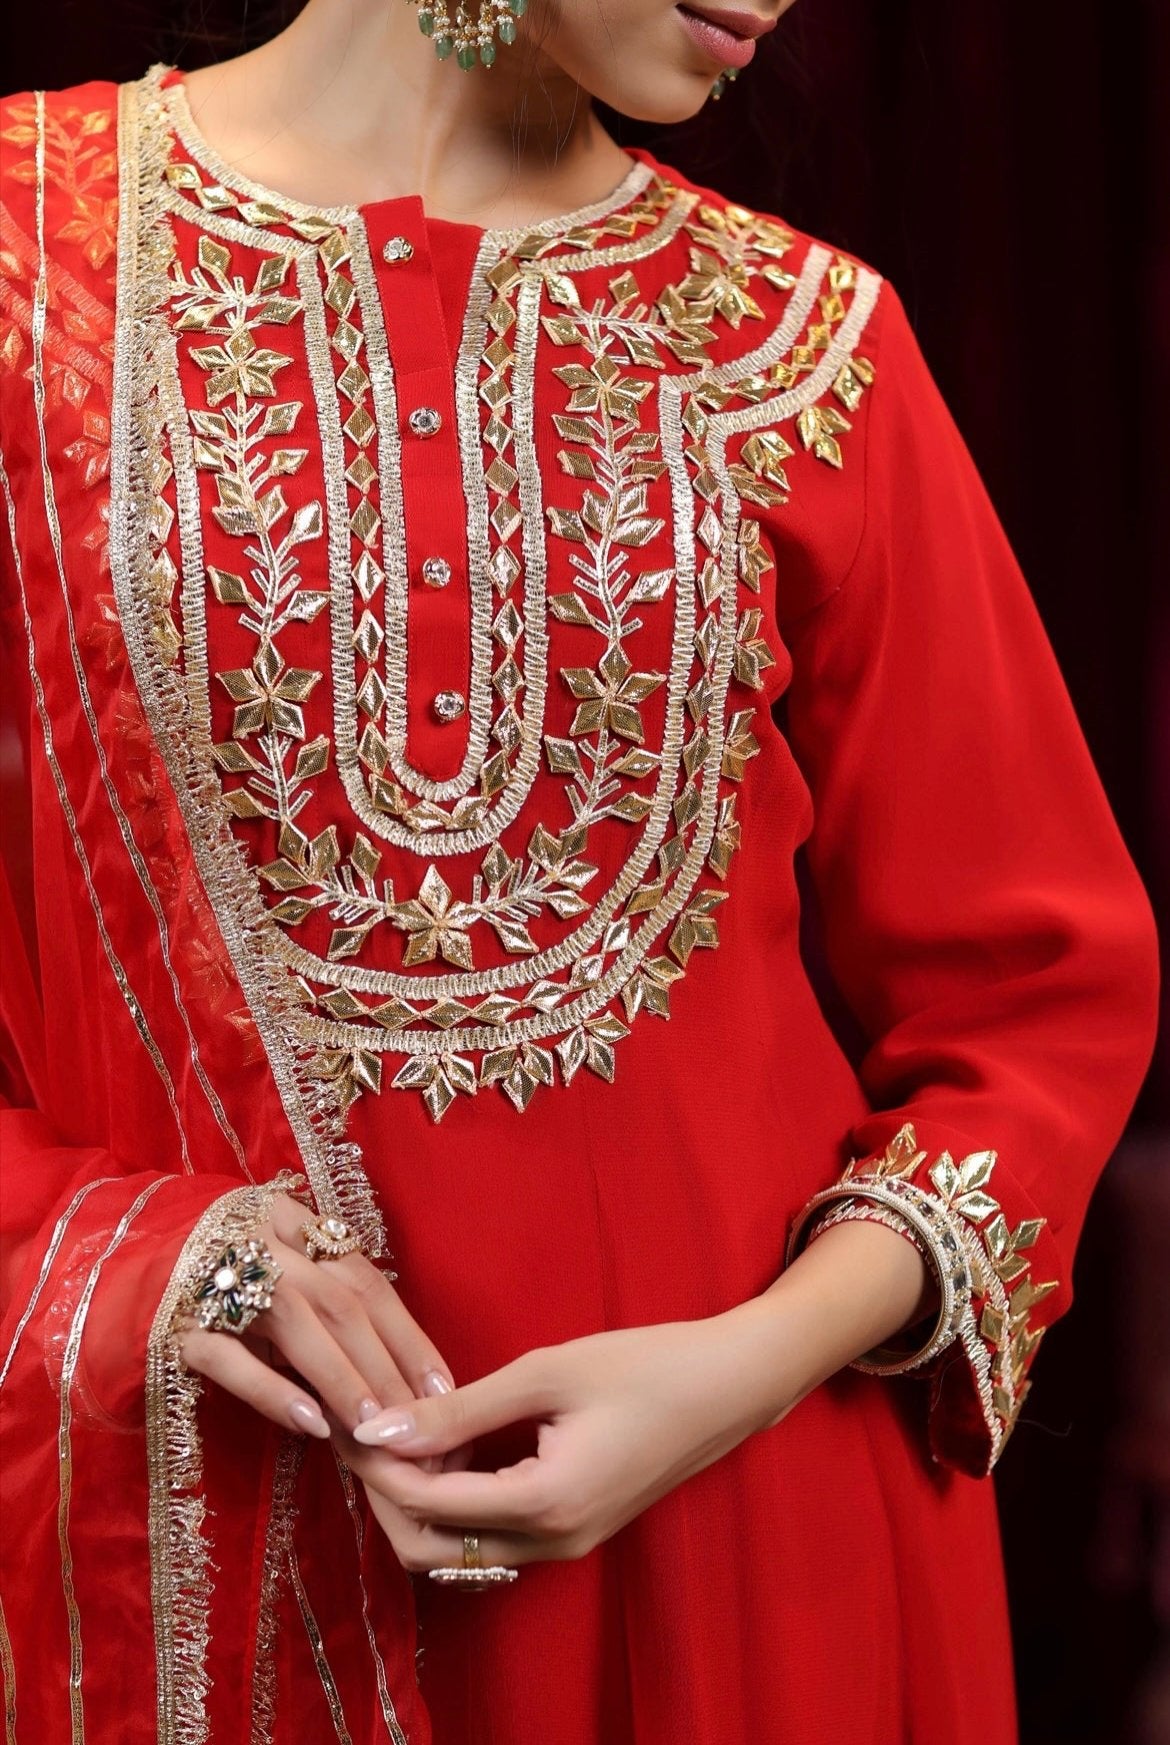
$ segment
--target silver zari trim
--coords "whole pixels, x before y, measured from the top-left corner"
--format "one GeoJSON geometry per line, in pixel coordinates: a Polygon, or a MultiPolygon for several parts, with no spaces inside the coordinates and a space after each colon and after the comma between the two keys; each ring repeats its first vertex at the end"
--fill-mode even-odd
{"type": "MultiPolygon", "coordinates": [[[[162,658],[150,630],[148,576],[152,490],[148,465],[151,445],[165,425],[165,380],[173,368],[173,337],[165,314],[171,241],[162,174],[170,139],[166,110],[149,80],[119,88],[120,217],[112,422],[110,558],[119,617],[142,702],[184,817],[193,855],[261,1040],[319,1207],[355,1226],[371,1254],[385,1245],[381,1220],[361,1164],[360,1147],[345,1139],[345,1110],[339,1083],[318,1077],[294,1041],[304,996],[271,952],[271,935],[278,933],[231,829],[207,734],[193,721],[187,684],[162,658]]],[[[192,648],[193,667],[206,669],[206,651],[192,648]]]]}

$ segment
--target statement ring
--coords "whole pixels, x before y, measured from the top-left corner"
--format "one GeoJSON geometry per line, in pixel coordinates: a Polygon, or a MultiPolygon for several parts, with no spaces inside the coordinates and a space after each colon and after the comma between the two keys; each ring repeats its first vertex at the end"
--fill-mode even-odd
{"type": "Polygon", "coordinates": [[[237,1335],[243,1333],[260,1312],[270,1307],[273,1290],[283,1271],[265,1244],[257,1239],[249,1239],[225,1248],[210,1273],[194,1288],[193,1301],[200,1328],[237,1335]]]}
{"type": "Polygon", "coordinates": [[[517,1569],[501,1565],[485,1566],[481,1562],[478,1533],[465,1531],[463,1537],[463,1563],[459,1566],[446,1566],[434,1569],[429,1572],[431,1578],[443,1584],[459,1587],[467,1591],[474,1591],[515,1581],[519,1575],[517,1569]]]}
{"type": "Polygon", "coordinates": [[[300,1227],[300,1233],[305,1240],[307,1257],[314,1261],[323,1258],[338,1258],[361,1249],[360,1241],[342,1220],[333,1216],[318,1216],[305,1221],[300,1227]]]}

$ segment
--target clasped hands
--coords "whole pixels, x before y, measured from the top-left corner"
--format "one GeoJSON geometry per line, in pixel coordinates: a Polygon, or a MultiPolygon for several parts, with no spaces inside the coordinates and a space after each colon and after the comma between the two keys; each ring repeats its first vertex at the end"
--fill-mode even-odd
{"type": "Polygon", "coordinates": [[[749,1435],[777,1423],[820,1381],[905,1323],[923,1291],[922,1267],[907,1242],[877,1224],[840,1226],[823,1234],[764,1294],[705,1318],[607,1331],[531,1350],[480,1379],[458,1387],[442,1357],[384,1275],[360,1253],[311,1263],[298,1233],[305,1208],[280,1195],[261,1233],[284,1272],[271,1304],[241,1338],[189,1327],[179,1346],[185,1363],[284,1427],[334,1439],[341,1457],[363,1484],[376,1517],[404,1568],[417,1572],[462,1562],[464,1529],[478,1532],[483,1563],[517,1564],[583,1556],[671,1489],[726,1454],[749,1435]],[[475,1437],[529,1420],[536,1425],[536,1452],[495,1471],[469,1471],[475,1437]],[[866,1266],[868,1289],[858,1287],[857,1264],[866,1266]]]}

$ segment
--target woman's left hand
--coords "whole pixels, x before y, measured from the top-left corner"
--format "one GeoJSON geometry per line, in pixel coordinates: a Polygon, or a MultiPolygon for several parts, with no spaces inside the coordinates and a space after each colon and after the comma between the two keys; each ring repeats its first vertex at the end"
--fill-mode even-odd
{"type": "Polygon", "coordinates": [[[365,1485],[373,1508],[405,1568],[416,1571],[463,1563],[463,1530],[479,1532],[482,1563],[516,1564],[581,1557],[682,1481],[714,1462],[754,1431],[779,1421],[803,1394],[794,1355],[777,1336],[776,1304],[763,1313],[756,1300],[711,1318],[604,1332],[526,1353],[497,1371],[444,1395],[416,1400],[410,1408],[384,1412],[358,1428],[339,1451],[365,1485]],[[466,1459],[473,1437],[529,1419],[538,1421],[538,1452],[496,1472],[452,1470],[450,1463],[466,1459]],[[448,1469],[428,1472],[415,1462],[447,1454],[448,1469]]]}

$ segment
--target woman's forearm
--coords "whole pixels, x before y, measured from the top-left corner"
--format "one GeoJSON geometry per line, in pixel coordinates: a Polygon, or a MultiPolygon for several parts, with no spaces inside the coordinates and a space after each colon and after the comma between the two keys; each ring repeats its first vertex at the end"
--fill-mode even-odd
{"type": "Polygon", "coordinates": [[[937,1287],[928,1266],[912,1243],[896,1232],[874,1222],[851,1221],[825,1229],[762,1294],[725,1313],[726,1330],[745,1345],[745,1385],[756,1388],[761,1428],[774,1423],[829,1376],[929,1313],[937,1301],[937,1287]]]}

